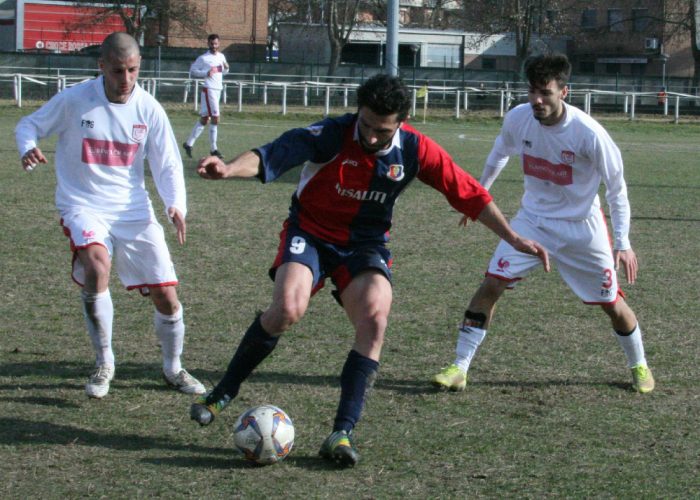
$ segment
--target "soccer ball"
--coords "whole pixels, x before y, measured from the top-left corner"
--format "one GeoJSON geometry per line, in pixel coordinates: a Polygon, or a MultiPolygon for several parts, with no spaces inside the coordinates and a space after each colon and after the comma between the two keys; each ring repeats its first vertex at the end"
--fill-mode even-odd
{"type": "Polygon", "coordinates": [[[292,449],[294,442],[295,430],[291,418],[280,408],[270,405],[263,405],[248,409],[239,416],[235,424],[233,435],[235,447],[244,455],[247,460],[263,465],[273,464],[284,459],[292,449]]]}

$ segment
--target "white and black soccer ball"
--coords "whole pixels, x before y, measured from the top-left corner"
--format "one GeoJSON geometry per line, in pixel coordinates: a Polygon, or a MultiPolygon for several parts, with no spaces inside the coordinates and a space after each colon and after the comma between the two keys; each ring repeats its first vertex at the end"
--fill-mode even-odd
{"type": "Polygon", "coordinates": [[[281,409],[272,405],[263,405],[248,409],[239,416],[235,424],[233,435],[235,447],[244,455],[247,460],[263,465],[273,464],[284,459],[290,452],[294,444],[295,430],[291,418],[281,409]]]}

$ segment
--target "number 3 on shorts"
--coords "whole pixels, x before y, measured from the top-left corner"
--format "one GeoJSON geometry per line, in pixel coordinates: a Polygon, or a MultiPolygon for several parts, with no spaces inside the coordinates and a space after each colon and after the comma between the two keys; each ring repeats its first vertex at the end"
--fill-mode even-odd
{"type": "Polygon", "coordinates": [[[292,254],[298,255],[303,253],[305,249],[306,243],[305,238],[298,236],[294,236],[291,240],[290,248],[289,249],[292,254]]]}

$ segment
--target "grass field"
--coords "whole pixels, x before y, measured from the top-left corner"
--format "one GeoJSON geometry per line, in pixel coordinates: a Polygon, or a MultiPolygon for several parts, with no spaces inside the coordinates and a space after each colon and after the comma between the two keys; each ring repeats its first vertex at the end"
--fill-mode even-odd
{"type": "MultiPolygon", "coordinates": [[[[83,389],[93,358],[80,311],[78,288],[70,282],[68,245],[59,228],[53,202],[54,166],[40,166],[28,175],[21,170],[12,138],[15,121],[30,108],[20,110],[3,104],[0,130],[7,138],[0,161],[1,234],[0,341],[0,496],[4,498],[66,498],[89,497],[138,498],[479,498],[700,498],[699,371],[700,348],[697,335],[700,240],[699,125],[604,122],[623,152],[633,215],[631,238],[641,264],[638,283],[624,288],[644,330],[647,355],[657,381],[657,391],[643,397],[632,391],[623,355],[601,310],[581,304],[555,274],[537,273],[500,303],[495,322],[471,369],[468,390],[461,394],[435,392],[428,383],[431,374],[452,360],[457,324],[498,241],[480,225],[458,228],[458,216],[440,195],[417,181],[397,205],[393,235],[395,297],[378,379],[356,433],[363,460],[355,469],[338,471],[316,455],[331,426],[339,394],[338,377],[353,337],[351,326],[326,289],[314,298],[305,319],[293,328],[243,387],[239,398],[211,427],[201,429],[188,419],[190,398],[166,389],[160,378],[160,355],[152,329],[152,306],[135,293],[126,293],[114,277],[116,378],[105,400],[88,400],[83,389]],[[231,426],[241,410],[265,402],[283,407],[296,422],[296,447],[285,462],[271,467],[248,466],[232,450],[231,426]]],[[[272,287],[266,273],[277,247],[277,236],[295,186],[293,177],[265,186],[253,181],[207,182],[195,177],[192,160],[185,160],[189,202],[188,242],[180,248],[169,230],[187,326],[184,365],[209,385],[218,380],[254,312],[268,305],[272,287]]],[[[496,119],[417,123],[477,177],[501,122],[496,119]]],[[[227,114],[220,129],[220,149],[228,156],[269,140],[288,128],[312,122],[317,118],[227,114]]],[[[494,198],[508,216],[515,214],[522,190],[522,173],[511,163],[493,187],[494,198]]],[[[170,113],[177,137],[183,141],[197,117],[181,108],[170,113]]],[[[205,132],[194,152],[203,156],[208,146],[205,132]]],[[[53,160],[54,141],[41,144],[53,160]]]]}

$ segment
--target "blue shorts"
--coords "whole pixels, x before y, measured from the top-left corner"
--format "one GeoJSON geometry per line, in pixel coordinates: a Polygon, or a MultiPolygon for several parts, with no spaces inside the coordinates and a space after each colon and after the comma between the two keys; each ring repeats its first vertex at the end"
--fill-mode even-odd
{"type": "Polygon", "coordinates": [[[340,246],[325,242],[306,232],[287,220],[284,224],[280,236],[280,243],[275,261],[269,271],[270,277],[274,280],[277,268],[284,263],[295,262],[305,265],[311,270],[313,277],[312,295],[323,288],[326,278],[330,277],[337,290],[333,294],[339,301],[339,296],[342,292],[357,275],[369,269],[375,269],[382,273],[391,284],[392,276],[391,272],[392,260],[391,253],[384,244],[372,244],[353,246],[340,246]]]}

